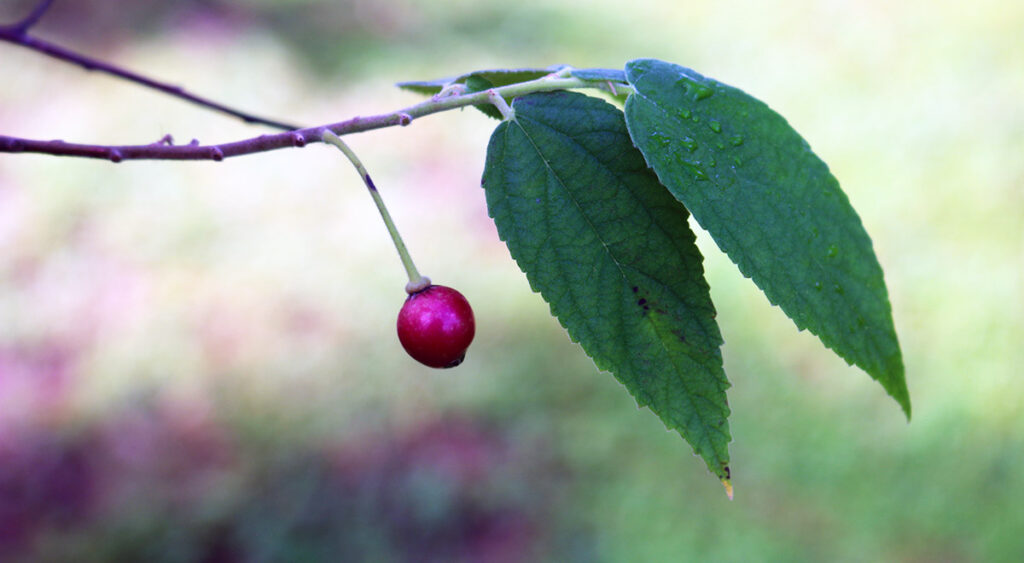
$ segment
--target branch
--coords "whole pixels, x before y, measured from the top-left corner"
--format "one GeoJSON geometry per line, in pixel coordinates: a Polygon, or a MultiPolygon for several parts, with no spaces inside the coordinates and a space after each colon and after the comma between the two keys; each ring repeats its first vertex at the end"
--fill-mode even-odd
{"type": "Polygon", "coordinates": [[[250,114],[190,93],[182,87],[152,79],[131,71],[80,54],[55,44],[31,36],[28,31],[42,16],[53,0],[44,0],[35,8],[31,14],[16,24],[0,27],[0,40],[27,48],[54,58],[80,66],[89,71],[97,71],[115,76],[146,87],[160,91],[200,106],[238,118],[248,123],[261,124],[287,131],[299,129],[299,126],[250,114]]]}
{"type": "MultiPolygon", "coordinates": [[[[339,136],[398,125],[406,126],[419,117],[466,106],[490,103],[494,94],[508,99],[536,92],[583,88],[607,89],[606,82],[551,75],[534,80],[513,84],[485,91],[445,97],[435,97],[405,109],[369,117],[356,117],[343,122],[299,129],[277,134],[264,135],[244,140],[215,145],[201,145],[197,140],[187,145],[171,145],[168,136],[153,144],[112,146],[69,143],[59,140],[33,140],[0,135],[0,152],[15,153],[26,152],[101,159],[117,162],[125,160],[208,160],[219,161],[225,158],[293,147],[304,147],[307,143],[322,142],[323,131],[329,130],[339,136]]],[[[623,83],[619,88],[630,88],[623,83]]]]}
{"type": "Polygon", "coordinates": [[[43,0],[38,3],[31,13],[19,22],[9,27],[11,29],[24,34],[40,20],[53,3],[53,0],[43,0]]]}
{"type": "MultiPolygon", "coordinates": [[[[52,4],[54,0],[41,0],[30,14],[17,23],[0,27],[0,41],[8,42],[92,70],[103,72],[168,94],[201,106],[233,116],[249,123],[258,123],[287,131],[218,145],[202,145],[196,139],[187,145],[174,145],[169,135],[155,143],[144,145],[103,145],[71,143],[60,140],[36,140],[0,135],[0,152],[17,153],[24,152],[101,159],[117,162],[125,160],[208,160],[219,161],[229,157],[265,152],[282,148],[304,146],[309,142],[323,142],[323,131],[330,130],[338,136],[396,125],[406,126],[416,117],[467,106],[489,103],[535,92],[587,87],[615,91],[615,87],[611,82],[570,77],[567,69],[536,80],[509,85],[483,92],[453,95],[439,94],[426,102],[391,113],[368,117],[357,117],[343,122],[306,128],[249,114],[187,92],[182,87],[158,81],[113,65],[82,55],[60,46],[29,35],[28,30],[40,20],[52,4]]],[[[631,88],[626,84],[618,84],[623,88],[631,88]]]]}

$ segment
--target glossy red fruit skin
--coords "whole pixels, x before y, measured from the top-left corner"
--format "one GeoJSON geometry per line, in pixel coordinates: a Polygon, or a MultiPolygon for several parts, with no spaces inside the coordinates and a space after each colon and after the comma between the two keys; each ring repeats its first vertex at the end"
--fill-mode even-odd
{"type": "Polygon", "coordinates": [[[448,368],[457,366],[464,360],[466,351],[475,336],[475,321],[472,309],[463,295],[455,289],[440,285],[431,285],[424,289],[409,295],[399,313],[397,321],[397,333],[402,346],[412,358],[427,366],[437,368],[448,368]]]}

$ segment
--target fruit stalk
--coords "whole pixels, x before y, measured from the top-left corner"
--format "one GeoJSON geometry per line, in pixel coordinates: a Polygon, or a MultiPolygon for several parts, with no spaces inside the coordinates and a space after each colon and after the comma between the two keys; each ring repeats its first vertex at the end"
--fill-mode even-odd
{"type": "Polygon", "coordinates": [[[406,287],[406,292],[412,294],[430,285],[430,280],[419,273],[384,203],[380,194],[367,171],[356,154],[351,149],[341,138],[329,130],[325,130],[322,135],[323,140],[337,147],[349,160],[356,169],[367,188],[387,228],[409,278],[409,282],[406,287]]]}

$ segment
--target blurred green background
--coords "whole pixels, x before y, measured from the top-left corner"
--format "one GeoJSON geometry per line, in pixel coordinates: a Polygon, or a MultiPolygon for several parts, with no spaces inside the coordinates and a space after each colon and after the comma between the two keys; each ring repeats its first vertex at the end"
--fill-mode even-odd
{"type": "MultiPolygon", "coordinates": [[[[478,338],[458,370],[430,371],[404,356],[393,331],[406,280],[383,227],[357,177],[336,151],[320,145],[212,163],[99,162],[32,155],[0,155],[0,561],[150,561],[1018,561],[1024,558],[1024,53],[1024,3],[883,2],[685,3],[652,0],[540,2],[255,0],[115,3],[94,0],[56,3],[38,35],[256,113],[312,125],[388,111],[419,101],[392,84],[483,68],[568,64],[619,68],[631,58],[654,57],[688,66],[760,97],[787,118],[831,167],[865,222],[885,271],[915,410],[910,425],[878,385],[796,329],[700,234],[729,373],[735,501],[730,502],[689,446],[634,401],[609,374],[599,373],[555,321],[498,241],[479,187],[487,139],[496,123],[471,110],[428,116],[410,126],[349,137],[375,178],[422,271],[468,295],[478,316],[478,338]]],[[[263,132],[185,103],[0,43],[0,134],[116,144],[151,143],[170,133],[178,141],[225,142],[263,132]]],[[[32,2],[0,3],[0,21],[15,21],[32,2]]]]}

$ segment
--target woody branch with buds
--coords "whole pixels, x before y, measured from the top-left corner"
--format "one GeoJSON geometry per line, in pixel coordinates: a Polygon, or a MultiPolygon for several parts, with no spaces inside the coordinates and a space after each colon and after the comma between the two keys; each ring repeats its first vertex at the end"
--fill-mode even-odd
{"type": "Polygon", "coordinates": [[[32,153],[100,159],[116,162],[128,160],[203,160],[218,161],[231,157],[260,153],[285,148],[302,147],[309,143],[321,142],[325,130],[339,136],[388,127],[409,125],[414,119],[436,113],[473,105],[490,104],[530,93],[581,88],[607,89],[612,91],[627,90],[629,85],[612,83],[602,80],[587,80],[572,76],[564,69],[540,78],[477,92],[454,89],[439,93],[428,100],[406,108],[377,115],[354,117],[343,121],[308,127],[304,127],[248,113],[191,93],[179,86],[160,81],[106,62],[97,60],[33,36],[30,31],[52,4],[52,0],[46,0],[39,3],[30,14],[18,22],[0,27],[0,41],[20,46],[81,67],[87,70],[108,74],[252,124],[262,125],[284,131],[220,144],[203,144],[196,140],[177,146],[168,135],[153,144],[108,145],[22,138],[0,134],[0,153],[32,153]]]}

